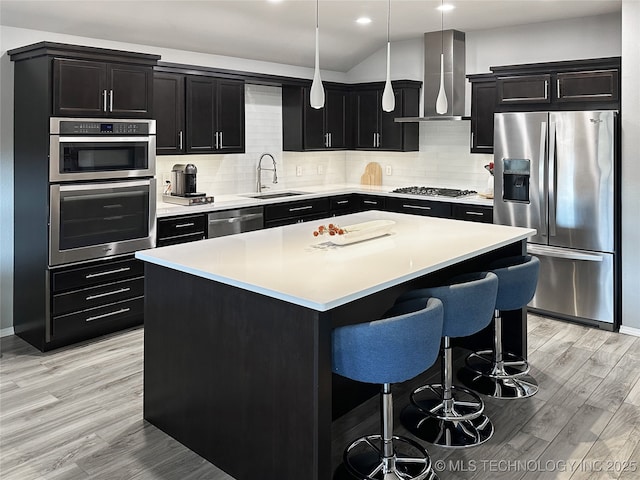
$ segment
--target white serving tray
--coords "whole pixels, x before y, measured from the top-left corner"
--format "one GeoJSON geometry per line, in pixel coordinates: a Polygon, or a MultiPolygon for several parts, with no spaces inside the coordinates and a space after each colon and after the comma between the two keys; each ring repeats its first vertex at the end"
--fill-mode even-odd
{"type": "Polygon", "coordinates": [[[341,227],[346,232],[342,235],[334,235],[329,237],[328,241],[333,244],[338,245],[344,245],[375,238],[388,234],[396,222],[391,220],[375,220],[341,227]]]}

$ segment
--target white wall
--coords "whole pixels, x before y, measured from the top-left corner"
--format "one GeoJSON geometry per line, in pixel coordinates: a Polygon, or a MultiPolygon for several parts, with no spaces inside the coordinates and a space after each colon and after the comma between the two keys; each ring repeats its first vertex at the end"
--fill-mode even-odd
{"type": "Polygon", "coordinates": [[[640,296],[639,292],[640,278],[640,206],[640,89],[638,82],[640,75],[640,3],[636,0],[622,0],[622,88],[621,96],[622,104],[622,205],[622,252],[623,257],[622,268],[623,300],[622,307],[623,331],[640,335],[640,296]],[[636,329],[632,333],[627,328],[636,329]]]}

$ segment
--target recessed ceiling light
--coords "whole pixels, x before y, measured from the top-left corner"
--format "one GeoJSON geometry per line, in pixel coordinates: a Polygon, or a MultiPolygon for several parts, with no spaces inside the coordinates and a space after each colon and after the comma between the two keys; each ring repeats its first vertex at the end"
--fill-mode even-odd
{"type": "Polygon", "coordinates": [[[268,2],[273,3],[279,3],[283,1],[284,0],[267,0],[268,2]]]}
{"type": "Polygon", "coordinates": [[[455,6],[450,4],[443,4],[445,5],[438,6],[436,9],[444,12],[453,10],[454,8],[455,10],[455,6]]]}
{"type": "Polygon", "coordinates": [[[361,17],[356,20],[356,21],[358,24],[362,24],[363,25],[371,23],[371,18],[367,17],[361,17]]]}

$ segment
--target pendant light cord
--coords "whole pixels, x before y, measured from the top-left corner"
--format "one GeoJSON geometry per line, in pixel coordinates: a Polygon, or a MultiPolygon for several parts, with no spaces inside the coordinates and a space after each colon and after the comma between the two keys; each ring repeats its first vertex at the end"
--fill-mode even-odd
{"type": "Polygon", "coordinates": [[[443,45],[443,12],[444,14],[443,5],[443,0],[441,0],[441,53],[442,55],[444,50],[443,45]]]}
{"type": "Polygon", "coordinates": [[[387,41],[389,44],[390,38],[390,1],[392,0],[388,0],[388,7],[387,26],[387,41]]]}
{"type": "Polygon", "coordinates": [[[319,28],[319,0],[316,0],[316,28],[319,28]]]}

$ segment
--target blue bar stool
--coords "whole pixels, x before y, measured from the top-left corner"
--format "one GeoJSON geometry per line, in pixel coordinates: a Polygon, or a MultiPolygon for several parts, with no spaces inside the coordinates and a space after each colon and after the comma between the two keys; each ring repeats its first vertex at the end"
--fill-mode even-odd
{"type": "Polygon", "coordinates": [[[483,414],[484,404],[481,398],[473,391],[453,384],[453,365],[450,339],[456,337],[465,337],[478,332],[490,324],[493,314],[498,286],[498,279],[495,274],[488,272],[476,272],[455,277],[447,285],[415,290],[400,297],[399,302],[415,296],[432,297],[440,299],[444,306],[442,373],[441,383],[422,386],[413,391],[410,397],[412,405],[404,409],[401,420],[411,433],[428,442],[445,447],[468,447],[478,445],[488,440],[493,434],[494,428],[487,416],[483,414]]]}
{"type": "Polygon", "coordinates": [[[433,480],[438,478],[432,468],[429,456],[421,445],[410,439],[393,435],[393,405],[390,384],[406,381],[427,370],[435,361],[438,355],[443,319],[443,305],[438,299],[417,298],[406,302],[399,303],[386,313],[384,319],[336,328],[332,334],[332,364],[333,372],[356,381],[381,384],[381,434],[364,436],[354,441],[345,449],[343,456],[344,464],[349,473],[361,479],[400,480],[433,480]]]}
{"type": "Polygon", "coordinates": [[[538,258],[530,255],[504,258],[489,265],[489,269],[498,276],[499,285],[495,308],[494,349],[474,352],[467,357],[465,365],[477,375],[470,378],[465,378],[464,383],[471,388],[480,393],[493,397],[506,399],[530,397],[538,392],[538,385],[535,379],[528,374],[530,368],[528,362],[522,357],[503,351],[502,340],[502,318],[501,311],[506,311],[520,309],[526,306],[534,296],[538,280],[540,263],[538,258]]]}

